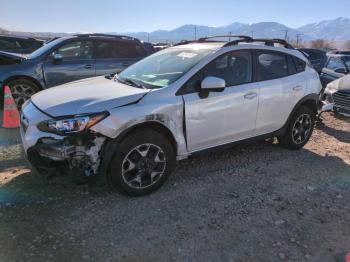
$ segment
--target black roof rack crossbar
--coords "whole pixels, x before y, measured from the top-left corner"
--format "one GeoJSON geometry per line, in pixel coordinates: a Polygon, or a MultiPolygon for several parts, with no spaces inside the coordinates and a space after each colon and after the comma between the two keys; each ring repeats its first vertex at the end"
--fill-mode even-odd
{"type": "Polygon", "coordinates": [[[211,36],[200,38],[199,37],[198,42],[205,42],[210,39],[221,38],[238,38],[243,39],[247,41],[253,40],[252,39],[252,38],[248,36],[242,35],[219,35],[215,36],[211,36]]]}
{"type": "Polygon", "coordinates": [[[221,38],[240,38],[235,40],[227,42],[222,46],[225,47],[230,46],[237,45],[240,43],[263,43],[268,46],[274,46],[275,44],[279,44],[283,46],[288,49],[294,49],[294,47],[285,40],[283,39],[274,38],[270,39],[266,38],[253,38],[248,36],[242,35],[220,35],[216,36],[212,36],[200,38],[198,40],[194,40],[188,41],[184,40],[176,44],[175,45],[175,46],[188,44],[193,43],[218,42],[216,41],[210,41],[210,39],[221,38]]]}
{"type": "Polygon", "coordinates": [[[175,46],[188,44],[195,43],[213,42],[219,42],[217,41],[210,41],[210,39],[221,38],[240,38],[244,43],[244,41],[246,42],[252,40],[252,38],[248,36],[242,35],[217,35],[215,36],[211,36],[199,38],[198,40],[183,40],[174,45],[175,46]]]}

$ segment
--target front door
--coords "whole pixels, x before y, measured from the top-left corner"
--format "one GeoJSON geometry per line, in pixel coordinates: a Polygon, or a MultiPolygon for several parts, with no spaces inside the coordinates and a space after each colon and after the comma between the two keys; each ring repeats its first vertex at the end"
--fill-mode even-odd
{"type": "Polygon", "coordinates": [[[217,58],[209,64],[192,78],[184,87],[187,93],[183,95],[185,106],[185,119],[188,148],[191,152],[251,137],[255,128],[255,123],[258,105],[259,91],[259,85],[256,83],[252,83],[252,57],[250,51],[237,51],[228,53],[217,58]],[[226,81],[226,88],[220,92],[211,92],[200,90],[200,83],[207,76],[219,77],[226,81]]]}
{"type": "Polygon", "coordinates": [[[73,41],[65,44],[56,50],[51,54],[47,58],[43,65],[44,78],[46,83],[46,86],[49,87],[55,86],[69,82],[81,79],[95,76],[95,62],[93,58],[93,41],[78,40],[80,41],[73,41]],[[53,59],[53,54],[59,54],[62,58],[58,60],[53,59]]]}

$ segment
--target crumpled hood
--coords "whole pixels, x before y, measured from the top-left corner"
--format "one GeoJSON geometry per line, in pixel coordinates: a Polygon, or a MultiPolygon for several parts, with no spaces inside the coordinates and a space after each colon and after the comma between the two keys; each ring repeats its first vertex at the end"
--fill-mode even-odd
{"type": "Polygon", "coordinates": [[[59,86],[47,89],[36,94],[31,98],[34,105],[44,112],[54,117],[87,113],[93,113],[105,111],[117,107],[130,103],[135,102],[143,97],[143,96],[151,90],[137,88],[122,84],[113,80],[110,80],[102,76],[103,77],[98,77],[90,78],[73,82],[59,86]]]}
{"type": "Polygon", "coordinates": [[[336,80],[332,82],[327,85],[327,89],[332,90],[342,91],[349,92],[350,94],[350,75],[347,75],[343,77],[336,80]]]}

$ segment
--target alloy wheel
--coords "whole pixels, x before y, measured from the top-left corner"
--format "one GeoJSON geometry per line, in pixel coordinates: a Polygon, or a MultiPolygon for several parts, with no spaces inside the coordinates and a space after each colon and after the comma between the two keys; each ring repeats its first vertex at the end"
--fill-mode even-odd
{"type": "Polygon", "coordinates": [[[305,142],[307,140],[312,128],[311,124],[312,124],[311,118],[310,115],[306,114],[301,114],[296,120],[293,127],[292,132],[292,138],[294,143],[297,144],[301,144],[305,142]]]}
{"type": "Polygon", "coordinates": [[[25,101],[29,99],[34,93],[35,95],[35,90],[30,86],[26,84],[15,84],[10,87],[12,95],[13,98],[18,108],[21,108],[25,101]]]}
{"type": "Polygon", "coordinates": [[[166,158],[163,150],[159,146],[152,144],[142,144],[132,149],[126,156],[123,160],[122,165],[122,177],[125,183],[127,183],[130,187],[138,189],[143,189],[151,186],[161,179],[164,173],[166,168],[166,158]]]}

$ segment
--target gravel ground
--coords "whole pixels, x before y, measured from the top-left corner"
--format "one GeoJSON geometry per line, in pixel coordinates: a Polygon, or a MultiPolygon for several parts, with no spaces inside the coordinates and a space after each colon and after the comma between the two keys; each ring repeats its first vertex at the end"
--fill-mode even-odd
{"type": "Polygon", "coordinates": [[[273,141],[256,143],[249,143],[228,149],[192,157],[179,163],[178,168],[166,185],[154,194],[140,198],[131,198],[110,192],[103,187],[77,186],[57,180],[49,181],[37,177],[26,168],[19,145],[15,143],[6,144],[8,134],[0,133],[1,140],[0,147],[0,261],[214,261],[335,261],[335,256],[350,249],[350,138],[350,120],[325,114],[323,123],[318,126],[310,142],[301,151],[290,151],[281,147],[273,141]]]}

